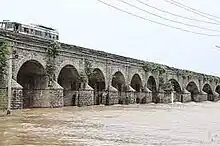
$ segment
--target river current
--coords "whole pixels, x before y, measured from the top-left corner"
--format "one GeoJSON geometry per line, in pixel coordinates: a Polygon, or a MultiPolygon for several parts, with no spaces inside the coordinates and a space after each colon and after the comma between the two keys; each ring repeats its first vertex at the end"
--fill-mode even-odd
{"type": "Polygon", "coordinates": [[[57,145],[86,146],[220,146],[220,103],[205,102],[199,103],[182,103],[166,104],[127,105],[102,106],[76,107],[69,107],[49,109],[28,109],[13,111],[13,115],[9,116],[2,115],[0,118],[0,145],[57,145]]]}

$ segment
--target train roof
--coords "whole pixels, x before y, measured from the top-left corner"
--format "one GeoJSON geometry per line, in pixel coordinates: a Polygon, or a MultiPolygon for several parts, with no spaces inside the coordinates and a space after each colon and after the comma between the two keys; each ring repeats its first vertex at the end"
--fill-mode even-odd
{"type": "Polygon", "coordinates": [[[47,30],[54,31],[57,33],[58,33],[57,29],[56,29],[49,27],[37,24],[29,24],[21,22],[17,22],[8,20],[4,20],[1,22],[0,23],[4,22],[3,23],[5,22],[16,23],[23,25],[30,26],[37,28],[43,29],[47,30]]]}

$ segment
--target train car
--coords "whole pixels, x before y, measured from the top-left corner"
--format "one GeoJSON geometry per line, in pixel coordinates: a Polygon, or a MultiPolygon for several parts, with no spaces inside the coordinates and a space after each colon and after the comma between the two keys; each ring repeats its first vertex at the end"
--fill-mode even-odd
{"type": "Polygon", "coordinates": [[[59,34],[57,30],[49,27],[41,26],[43,25],[29,24],[24,24],[16,22],[12,22],[8,20],[4,20],[3,22],[0,22],[0,28],[5,30],[12,31],[14,32],[23,34],[28,35],[34,36],[46,39],[57,40],[59,40],[59,34]]]}

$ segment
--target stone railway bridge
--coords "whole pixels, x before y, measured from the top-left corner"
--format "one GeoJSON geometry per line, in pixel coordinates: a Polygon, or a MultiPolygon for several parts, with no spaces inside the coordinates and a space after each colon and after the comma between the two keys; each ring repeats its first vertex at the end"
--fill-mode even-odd
{"type": "MultiPolygon", "coordinates": [[[[215,101],[219,100],[220,88],[220,78],[217,77],[174,68],[163,65],[143,61],[99,51],[66,44],[58,42],[58,55],[49,62],[54,66],[52,78],[48,74],[48,49],[52,42],[43,39],[6,31],[0,31],[0,39],[6,39],[9,43],[9,48],[13,53],[18,55],[18,58],[12,60],[12,78],[12,108],[52,107],[73,106],[83,106],[103,104],[107,105],[120,104],[129,104],[138,103],[143,104],[152,102],[161,103],[167,103],[171,102],[171,97],[178,102],[186,102],[193,101],[197,102],[209,100],[210,101],[215,101]]],[[[7,86],[1,84],[1,98],[7,101],[7,86]]]]}

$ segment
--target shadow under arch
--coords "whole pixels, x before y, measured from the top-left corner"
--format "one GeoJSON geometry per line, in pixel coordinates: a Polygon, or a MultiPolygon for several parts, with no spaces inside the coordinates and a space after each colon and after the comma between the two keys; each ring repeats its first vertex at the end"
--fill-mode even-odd
{"type": "Polygon", "coordinates": [[[58,84],[63,87],[64,106],[75,106],[77,105],[77,101],[80,101],[76,98],[78,98],[78,92],[80,88],[81,83],[80,81],[80,77],[78,72],[76,68],[72,65],[65,65],[61,70],[58,76],[58,84]]]}
{"type": "Polygon", "coordinates": [[[207,100],[210,101],[214,101],[214,95],[210,85],[207,83],[203,86],[202,90],[207,93],[207,100]]]}
{"type": "Polygon", "coordinates": [[[140,76],[138,74],[134,74],[131,80],[131,84],[130,82],[132,88],[136,91],[135,95],[136,93],[136,102],[137,104],[141,103],[141,98],[140,100],[139,94],[142,90],[142,82],[140,76]]]}
{"type": "Polygon", "coordinates": [[[94,90],[94,97],[95,99],[94,98],[95,105],[103,104],[106,102],[104,101],[103,100],[103,93],[105,90],[106,85],[105,80],[104,74],[103,73],[99,68],[95,68],[95,70],[94,68],[90,76],[89,77],[89,84],[88,82],[89,86],[91,86],[94,90]]]}
{"type": "Polygon", "coordinates": [[[183,97],[181,93],[182,93],[182,91],[181,87],[179,83],[176,79],[170,79],[169,81],[172,85],[173,86],[173,90],[175,91],[174,97],[174,101],[183,102],[183,97]]]}
{"type": "Polygon", "coordinates": [[[191,101],[197,101],[195,99],[198,94],[199,94],[199,90],[195,82],[193,81],[191,81],[187,84],[186,89],[187,90],[191,93],[191,101]]]}
{"type": "Polygon", "coordinates": [[[35,107],[35,103],[40,102],[36,100],[39,99],[40,96],[42,92],[48,85],[48,80],[46,72],[42,64],[35,60],[28,60],[30,61],[26,61],[20,68],[17,75],[17,81],[23,88],[23,107],[26,108],[35,107]]]}
{"type": "Polygon", "coordinates": [[[123,74],[119,71],[117,71],[112,77],[112,86],[116,88],[117,89],[119,93],[126,91],[125,89],[126,83],[125,82],[125,78],[123,74]]]}
{"type": "Polygon", "coordinates": [[[123,74],[119,71],[117,71],[112,77],[112,83],[111,83],[113,87],[117,89],[118,91],[119,100],[118,102],[119,104],[123,104],[123,99],[121,98],[125,95],[123,95],[126,91],[126,87],[125,78],[123,74]]]}
{"type": "Polygon", "coordinates": [[[151,75],[148,79],[147,83],[147,87],[152,93],[152,101],[155,103],[159,103],[160,101],[160,100],[157,95],[157,90],[156,81],[154,77],[152,76],[151,75]]]}

